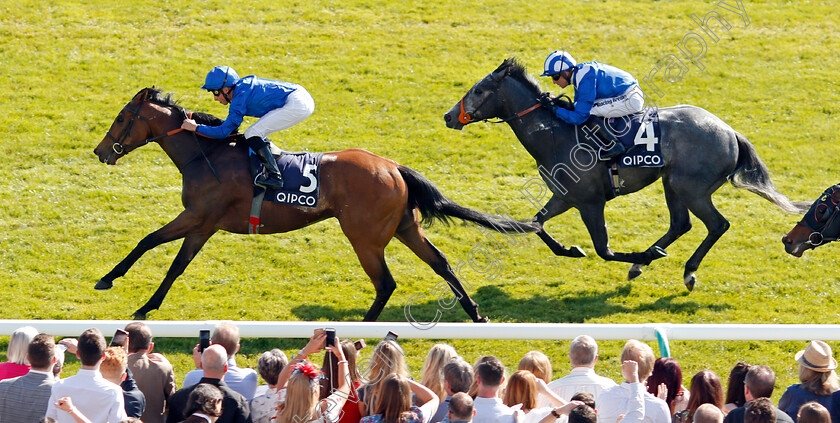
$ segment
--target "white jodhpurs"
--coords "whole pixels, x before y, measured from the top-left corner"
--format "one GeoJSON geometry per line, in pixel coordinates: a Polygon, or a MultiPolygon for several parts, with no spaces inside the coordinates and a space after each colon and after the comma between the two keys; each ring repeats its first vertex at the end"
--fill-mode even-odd
{"type": "Polygon", "coordinates": [[[314,111],[315,105],[312,97],[303,87],[299,87],[287,97],[285,105],[282,107],[268,112],[257,121],[245,130],[244,134],[245,138],[258,137],[265,139],[270,135],[277,132],[291,127],[309,117],[314,111]]]}
{"type": "Polygon", "coordinates": [[[625,116],[642,111],[645,103],[644,94],[637,83],[629,88],[622,94],[616,97],[596,100],[590,112],[591,115],[599,116],[608,118],[625,116]]]}

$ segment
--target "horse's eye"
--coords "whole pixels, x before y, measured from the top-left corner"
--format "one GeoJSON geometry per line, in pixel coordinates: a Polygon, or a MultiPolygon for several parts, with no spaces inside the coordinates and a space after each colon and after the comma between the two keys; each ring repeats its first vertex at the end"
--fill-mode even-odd
{"type": "Polygon", "coordinates": [[[119,117],[118,115],[117,121],[118,123],[122,123],[124,122],[124,118],[120,115],[119,117]]]}
{"type": "Polygon", "coordinates": [[[475,90],[475,94],[477,95],[481,95],[482,94],[482,90],[480,88],[476,88],[475,90]]]}

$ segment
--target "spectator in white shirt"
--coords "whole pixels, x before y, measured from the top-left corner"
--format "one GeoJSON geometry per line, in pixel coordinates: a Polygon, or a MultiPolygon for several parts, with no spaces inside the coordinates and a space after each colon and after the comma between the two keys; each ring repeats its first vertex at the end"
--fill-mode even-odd
{"type": "MultiPolygon", "coordinates": [[[[228,322],[222,322],[216,326],[211,336],[211,344],[217,344],[225,348],[228,357],[227,364],[227,371],[224,376],[224,383],[234,391],[243,395],[247,401],[251,401],[255,395],[258,383],[258,376],[254,369],[246,368],[238,368],[235,357],[240,348],[240,333],[238,327],[228,322]]],[[[201,366],[201,354],[198,350],[199,346],[197,344],[193,351],[193,357],[197,370],[189,371],[183,380],[183,387],[188,387],[197,384],[204,376],[201,366]]]]}
{"type": "MultiPolygon", "coordinates": [[[[625,380],[621,385],[606,389],[597,397],[596,402],[598,423],[616,423],[622,414],[624,415],[623,422],[629,422],[628,418],[634,410],[632,403],[638,394],[638,390],[643,390],[643,417],[637,422],[650,423],[671,423],[670,409],[665,401],[647,392],[642,384],[635,382],[628,377],[631,372],[625,370],[623,365],[622,370],[625,380]]],[[[621,355],[622,362],[635,361],[638,367],[637,380],[646,380],[651,374],[655,358],[652,348],[648,345],[636,340],[629,340],[625,345],[621,355]]]]}
{"type": "MultiPolygon", "coordinates": [[[[587,335],[582,335],[575,338],[570,345],[569,359],[573,367],[569,375],[553,381],[548,384],[548,388],[564,400],[569,401],[574,394],[581,392],[588,392],[597,398],[604,389],[616,386],[615,382],[611,379],[597,375],[594,368],[598,360],[598,345],[592,337],[587,335]]],[[[548,404],[540,404],[544,406],[548,404]]]]}
{"type": "Polygon", "coordinates": [[[68,413],[59,413],[56,404],[60,398],[70,397],[74,406],[93,423],[118,423],[127,416],[124,409],[123,391],[119,386],[104,379],[99,372],[99,366],[103,360],[106,347],[105,338],[99,330],[94,328],[86,331],[78,338],[77,354],[81,362],[81,368],[77,374],[57,382],[53,386],[45,417],[54,419],[59,423],[76,423],[75,419],[68,413]]]}
{"type": "Polygon", "coordinates": [[[474,423],[514,423],[514,410],[504,405],[502,399],[498,397],[498,393],[501,386],[505,379],[505,368],[498,358],[490,356],[485,358],[475,369],[478,391],[477,396],[474,401],[475,416],[473,420],[474,423]]]}

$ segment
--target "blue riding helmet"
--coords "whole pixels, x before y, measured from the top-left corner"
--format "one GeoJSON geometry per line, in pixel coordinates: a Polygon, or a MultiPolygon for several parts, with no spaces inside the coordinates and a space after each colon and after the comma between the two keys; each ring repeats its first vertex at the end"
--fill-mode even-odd
{"type": "Polygon", "coordinates": [[[544,65],[544,72],[539,76],[551,76],[568,70],[576,66],[576,60],[567,52],[562,50],[558,50],[551,53],[546,59],[544,65]]]}
{"type": "Polygon", "coordinates": [[[204,85],[199,88],[206,90],[217,90],[225,87],[234,86],[240,79],[240,78],[236,71],[228,66],[216,66],[207,74],[204,85]]]}

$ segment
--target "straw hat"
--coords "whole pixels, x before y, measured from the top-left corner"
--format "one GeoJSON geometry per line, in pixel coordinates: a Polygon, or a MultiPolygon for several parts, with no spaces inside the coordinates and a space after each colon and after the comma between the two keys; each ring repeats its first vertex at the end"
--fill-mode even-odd
{"type": "Polygon", "coordinates": [[[831,347],[824,342],[817,340],[812,340],[806,349],[796,353],[795,360],[803,367],[819,372],[827,372],[837,368],[837,361],[833,358],[831,347]]]}

